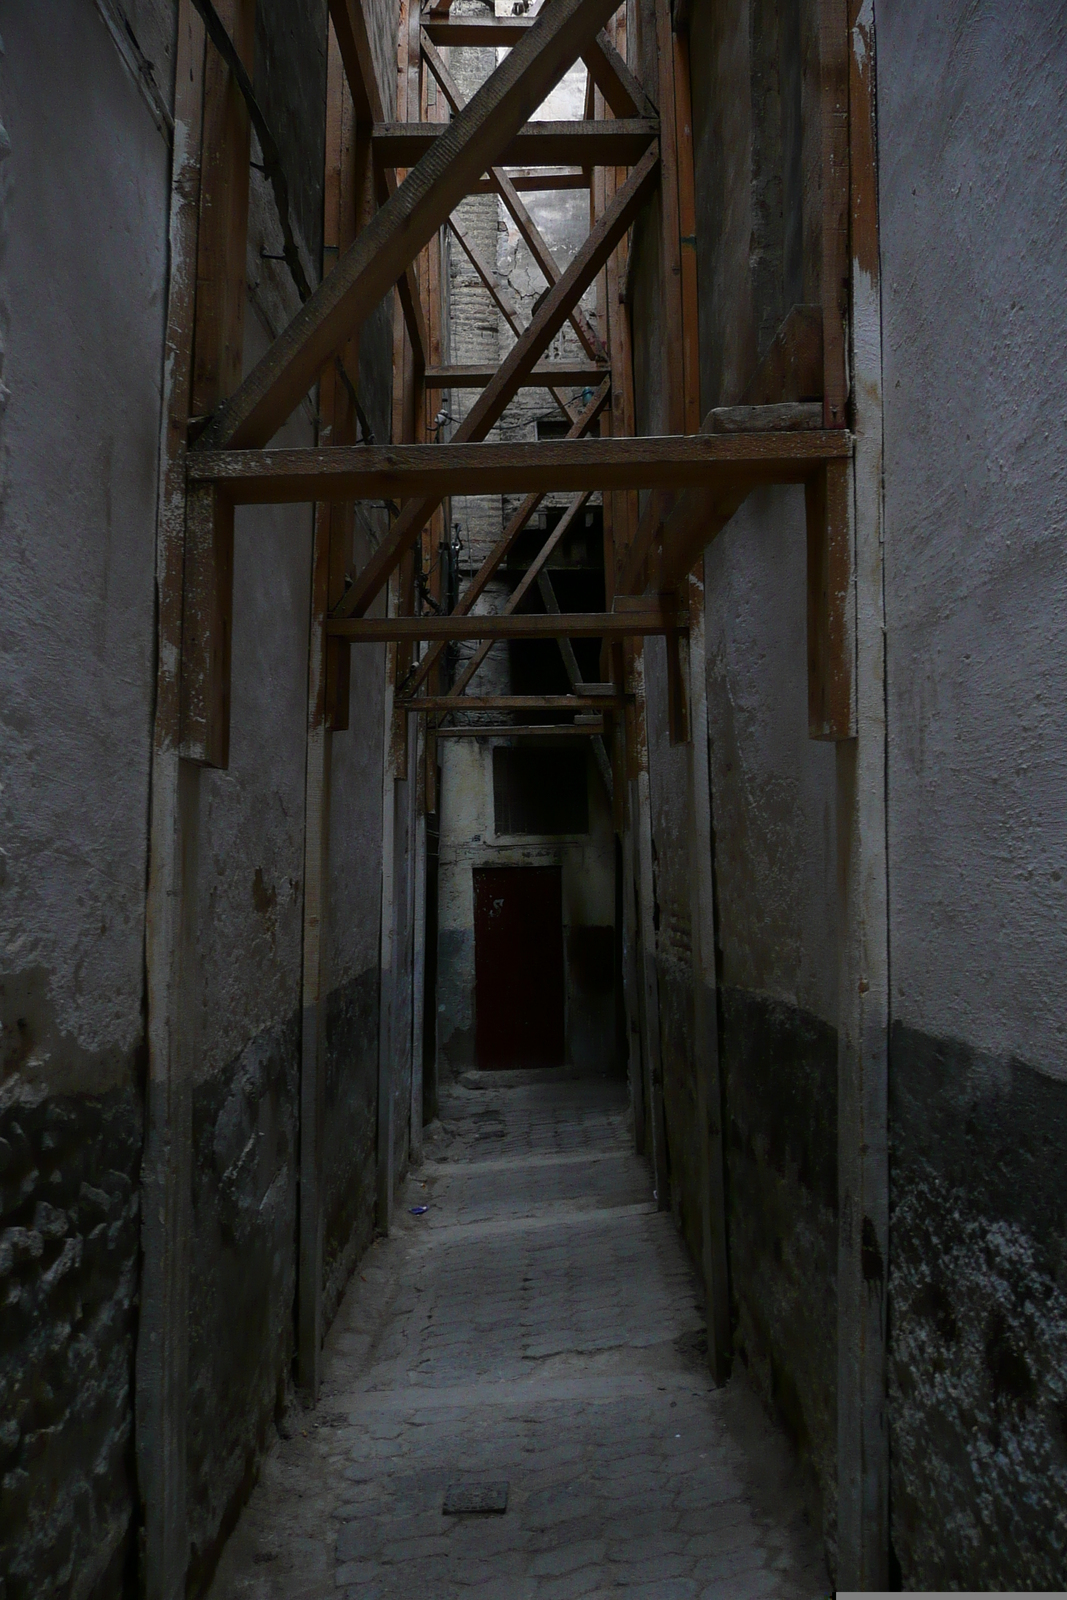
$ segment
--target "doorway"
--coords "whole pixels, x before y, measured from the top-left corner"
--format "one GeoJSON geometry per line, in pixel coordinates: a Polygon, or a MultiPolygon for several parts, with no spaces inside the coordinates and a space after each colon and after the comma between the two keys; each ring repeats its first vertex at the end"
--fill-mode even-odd
{"type": "Polygon", "coordinates": [[[555,867],[473,868],[474,887],[476,1057],[482,1069],[563,1065],[564,1055],[564,976],[561,868],[555,867]]]}

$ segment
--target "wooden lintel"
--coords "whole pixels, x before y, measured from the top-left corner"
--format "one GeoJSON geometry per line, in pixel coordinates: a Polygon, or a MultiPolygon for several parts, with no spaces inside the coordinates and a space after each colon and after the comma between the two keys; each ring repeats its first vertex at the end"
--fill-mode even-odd
{"type": "MultiPolygon", "coordinates": [[[[587,169],[569,168],[546,169],[516,168],[508,169],[508,176],[514,188],[520,193],[588,189],[590,185],[590,173],[587,169]]],[[[485,177],[476,180],[469,189],[470,195],[494,193],[498,192],[491,178],[485,177]]]]}
{"type": "Polygon", "coordinates": [[[622,697],[612,695],[531,694],[527,695],[466,696],[445,695],[410,697],[404,701],[406,709],[412,712],[449,713],[456,711],[510,713],[535,712],[574,712],[579,714],[617,710],[622,697]]]}
{"type": "MultiPolygon", "coordinates": [[[[556,361],[540,363],[529,373],[528,386],[595,387],[610,375],[610,367],[588,363],[556,361]]],[[[424,375],[426,387],[433,390],[482,388],[491,381],[497,370],[497,365],[456,365],[427,368],[424,375]]]]}
{"type": "MultiPolygon", "coordinates": [[[[499,162],[533,166],[583,165],[634,166],[657,136],[659,125],[656,119],[632,118],[594,122],[570,121],[525,123],[501,153],[499,162]]],[[[447,135],[449,124],[392,122],[376,125],[371,136],[374,161],[383,167],[410,168],[447,135]]]]}
{"type": "Polygon", "coordinates": [[[579,737],[591,738],[601,736],[604,731],[603,719],[598,717],[581,724],[481,724],[469,724],[436,729],[437,736],[445,738],[492,738],[515,737],[553,740],[558,738],[579,737]]]}
{"type": "MultiPolygon", "coordinates": [[[[651,602],[640,608],[612,613],[513,614],[383,617],[354,617],[332,620],[326,625],[329,634],[361,642],[422,640],[551,639],[570,637],[612,638],[654,635],[688,627],[688,619],[667,611],[651,602]]],[[[582,697],[581,705],[588,709],[596,704],[595,697],[582,697]]]]}
{"type": "Polygon", "coordinates": [[[803,482],[826,461],[848,459],[851,438],[840,429],[776,434],[691,435],[504,443],[330,447],[280,450],[189,453],[189,483],[214,482],[225,499],[238,504],[415,497],[453,493],[482,494],[644,488],[735,487],[744,484],[803,482]]]}

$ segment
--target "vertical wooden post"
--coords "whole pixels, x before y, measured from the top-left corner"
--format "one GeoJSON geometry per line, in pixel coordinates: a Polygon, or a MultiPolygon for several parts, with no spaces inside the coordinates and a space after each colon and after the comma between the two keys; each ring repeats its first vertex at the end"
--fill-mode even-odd
{"type": "MultiPolygon", "coordinates": [[[[238,387],[242,370],[250,148],[251,132],[248,111],[232,73],[214,47],[207,48],[204,72],[202,154],[191,416],[207,417],[238,387]]],[[[183,600],[181,709],[181,755],[190,761],[222,769],[228,767],[229,743],[234,523],[233,508],[206,490],[189,495],[183,600]]],[[[254,43],[255,0],[220,0],[218,11],[244,64],[251,68],[254,43]]]]}
{"type": "Polygon", "coordinates": [[[888,1426],[886,1408],[888,1234],[888,889],[887,885],[885,671],[882,532],[882,372],[874,98],[875,33],[871,10],[851,0],[850,97],[851,191],[851,310],[855,451],[852,480],[855,545],[856,664],[856,737],[837,744],[837,809],[839,886],[838,1331],[838,1587],[876,1591],[888,1587],[888,1426]]]}
{"type": "Polygon", "coordinates": [[[848,384],[846,337],[849,273],[849,96],[848,0],[818,0],[820,68],[820,102],[822,125],[822,220],[821,299],[823,314],[824,390],[824,427],[845,427],[848,384]]]}
{"type": "Polygon", "coordinates": [[[634,650],[634,712],[636,771],[633,789],[633,817],[636,842],[638,897],[641,937],[641,979],[643,1007],[643,1051],[646,1067],[648,1122],[658,1208],[663,1211],[671,1207],[666,1151],[658,976],[654,867],[652,853],[651,805],[643,653],[639,648],[634,650]]]}
{"type": "Polygon", "coordinates": [[[203,25],[190,0],[181,0],[177,24],[175,111],[169,235],[170,252],[158,496],[156,574],[159,601],[146,924],[147,1041],[146,1125],[141,1204],[143,1263],[135,1381],[135,1419],[138,1484],[144,1512],[144,1592],[148,1600],[177,1600],[184,1595],[188,1553],[187,1505],[188,1297],[191,1214],[191,1087],[195,1070],[195,915],[197,884],[199,770],[180,759],[180,678],[185,517],[184,463],[191,395],[202,138],[205,39],[203,25]]]}
{"type": "Polygon", "coordinates": [[[693,989],[694,1063],[700,1158],[702,1269],[705,1288],[709,1363],[716,1383],[723,1384],[729,1374],[732,1346],[728,1272],[721,1087],[719,1058],[715,912],[712,873],[712,831],[707,704],[703,563],[689,579],[690,634],[689,639],[691,740],[688,751],[689,868],[693,989]]]}
{"type": "MultiPolygon", "coordinates": [[[[413,952],[412,971],[413,1011],[410,1128],[410,1159],[413,1166],[421,1165],[423,1149],[423,1075],[426,945],[426,824],[425,783],[417,781],[414,785],[415,825],[412,870],[413,894],[413,952]]],[[[417,722],[415,772],[422,773],[425,768],[425,741],[424,720],[420,717],[417,722]]]]}
{"type": "MultiPolygon", "coordinates": [[[[386,673],[383,712],[382,877],[380,943],[379,1051],[378,1059],[377,1120],[376,1225],[381,1234],[389,1235],[391,1227],[394,1179],[394,1146],[393,1063],[396,1005],[396,860],[397,784],[394,754],[396,643],[386,645],[386,673]]],[[[396,576],[389,585],[390,611],[395,604],[396,576]]]]}

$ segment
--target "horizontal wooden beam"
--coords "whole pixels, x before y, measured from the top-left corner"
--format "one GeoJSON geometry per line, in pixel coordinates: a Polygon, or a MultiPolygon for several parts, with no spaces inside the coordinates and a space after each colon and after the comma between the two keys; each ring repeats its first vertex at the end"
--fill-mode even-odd
{"type": "Polygon", "coordinates": [[[381,208],[204,431],[197,447],[206,449],[264,444],[291,414],[329,360],[386,295],[477,179],[494,161],[610,16],[616,0],[551,0],[525,34],[381,208]]]}
{"type": "MultiPolygon", "coordinates": [[[[590,363],[557,361],[538,363],[529,374],[528,387],[554,386],[596,387],[606,378],[610,377],[610,367],[590,363]]],[[[462,365],[427,368],[424,375],[426,388],[435,390],[483,388],[495,376],[498,366],[494,365],[462,365]]]]}
{"type": "Polygon", "coordinates": [[[456,711],[515,713],[541,711],[587,713],[617,710],[621,699],[628,698],[609,695],[533,694],[529,695],[462,696],[446,695],[415,697],[400,701],[409,711],[441,713],[456,711]]]}
{"type": "MultiPolygon", "coordinates": [[[[635,165],[658,134],[658,119],[631,118],[594,121],[527,122],[505,147],[496,164],[521,164],[531,166],[579,165],[583,167],[635,165]]],[[[449,124],[425,123],[384,123],[373,128],[372,153],[377,165],[393,168],[412,167],[446,135],[449,124]]]]}
{"type": "MultiPolygon", "coordinates": [[[[591,174],[588,170],[570,167],[553,169],[512,168],[507,170],[509,178],[516,190],[521,193],[586,189],[590,188],[591,174]]],[[[494,193],[498,192],[491,178],[483,177],[472,183],[469,191],[470,195],[494,193]]]]}
{"type": "Polygon", "coordinates": [[[594,491],[608,489],[713,487],[802,482],[823,463],[849,457],[851,437],[841,429],[767,434],[688,435],[506,443],[492,442],[431,445],[330,447],[260,451],[189,452],[187,471],[190,483],[214,482],[225,499],[238,504],[352,500],[389,497],[402,500],[427,495],[594,491]]]}
{"type": "Polygon", "coordinates": [[[449,738],[519,737],[537,739],[602,736],[604,732],[603,718],[598,717],[586,723],[576,724],[467,724],[460,726],[438,727],[435,731],[438,737],[449,738]]]}
{"type": "MultiPolygon", "coordinates": [[[[655,635],[688,629],[688,619],[651,602],[646,606],[610,613],[512,614],[384,617],[352,617],[328,621],[326,630],[330,635],[363,642],[402,640],[447,641],[518,639],[556,639],[562,637],[622,638],[655,635]]],[[[593,697],[580,701],[587,709],[596,703],[593,697]]]]}
{"type": "Polygon", "coordinates": [[[421,24],[434,44],[440,46],[461,47],[510,46],[518,44],[534,25],[536,19],[528,17],[506,18],[487,17],[455,19],[437,16],[432,12],[423,12],[421,24]]]}

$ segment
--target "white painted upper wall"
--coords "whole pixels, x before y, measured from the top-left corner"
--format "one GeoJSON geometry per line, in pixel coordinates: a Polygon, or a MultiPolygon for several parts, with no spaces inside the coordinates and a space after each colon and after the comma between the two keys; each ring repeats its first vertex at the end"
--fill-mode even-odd
{"type": "Polygon", "coordinates": [[[1046,0],[1010,5],[953,0],[887,1],[876,8],[884,339],[890,924],[893,1016],[913,1027],[1067,1075],[1067,551],[1067,407],[1063,375],[1067,328],[1067,5],[1046,0]]]}

